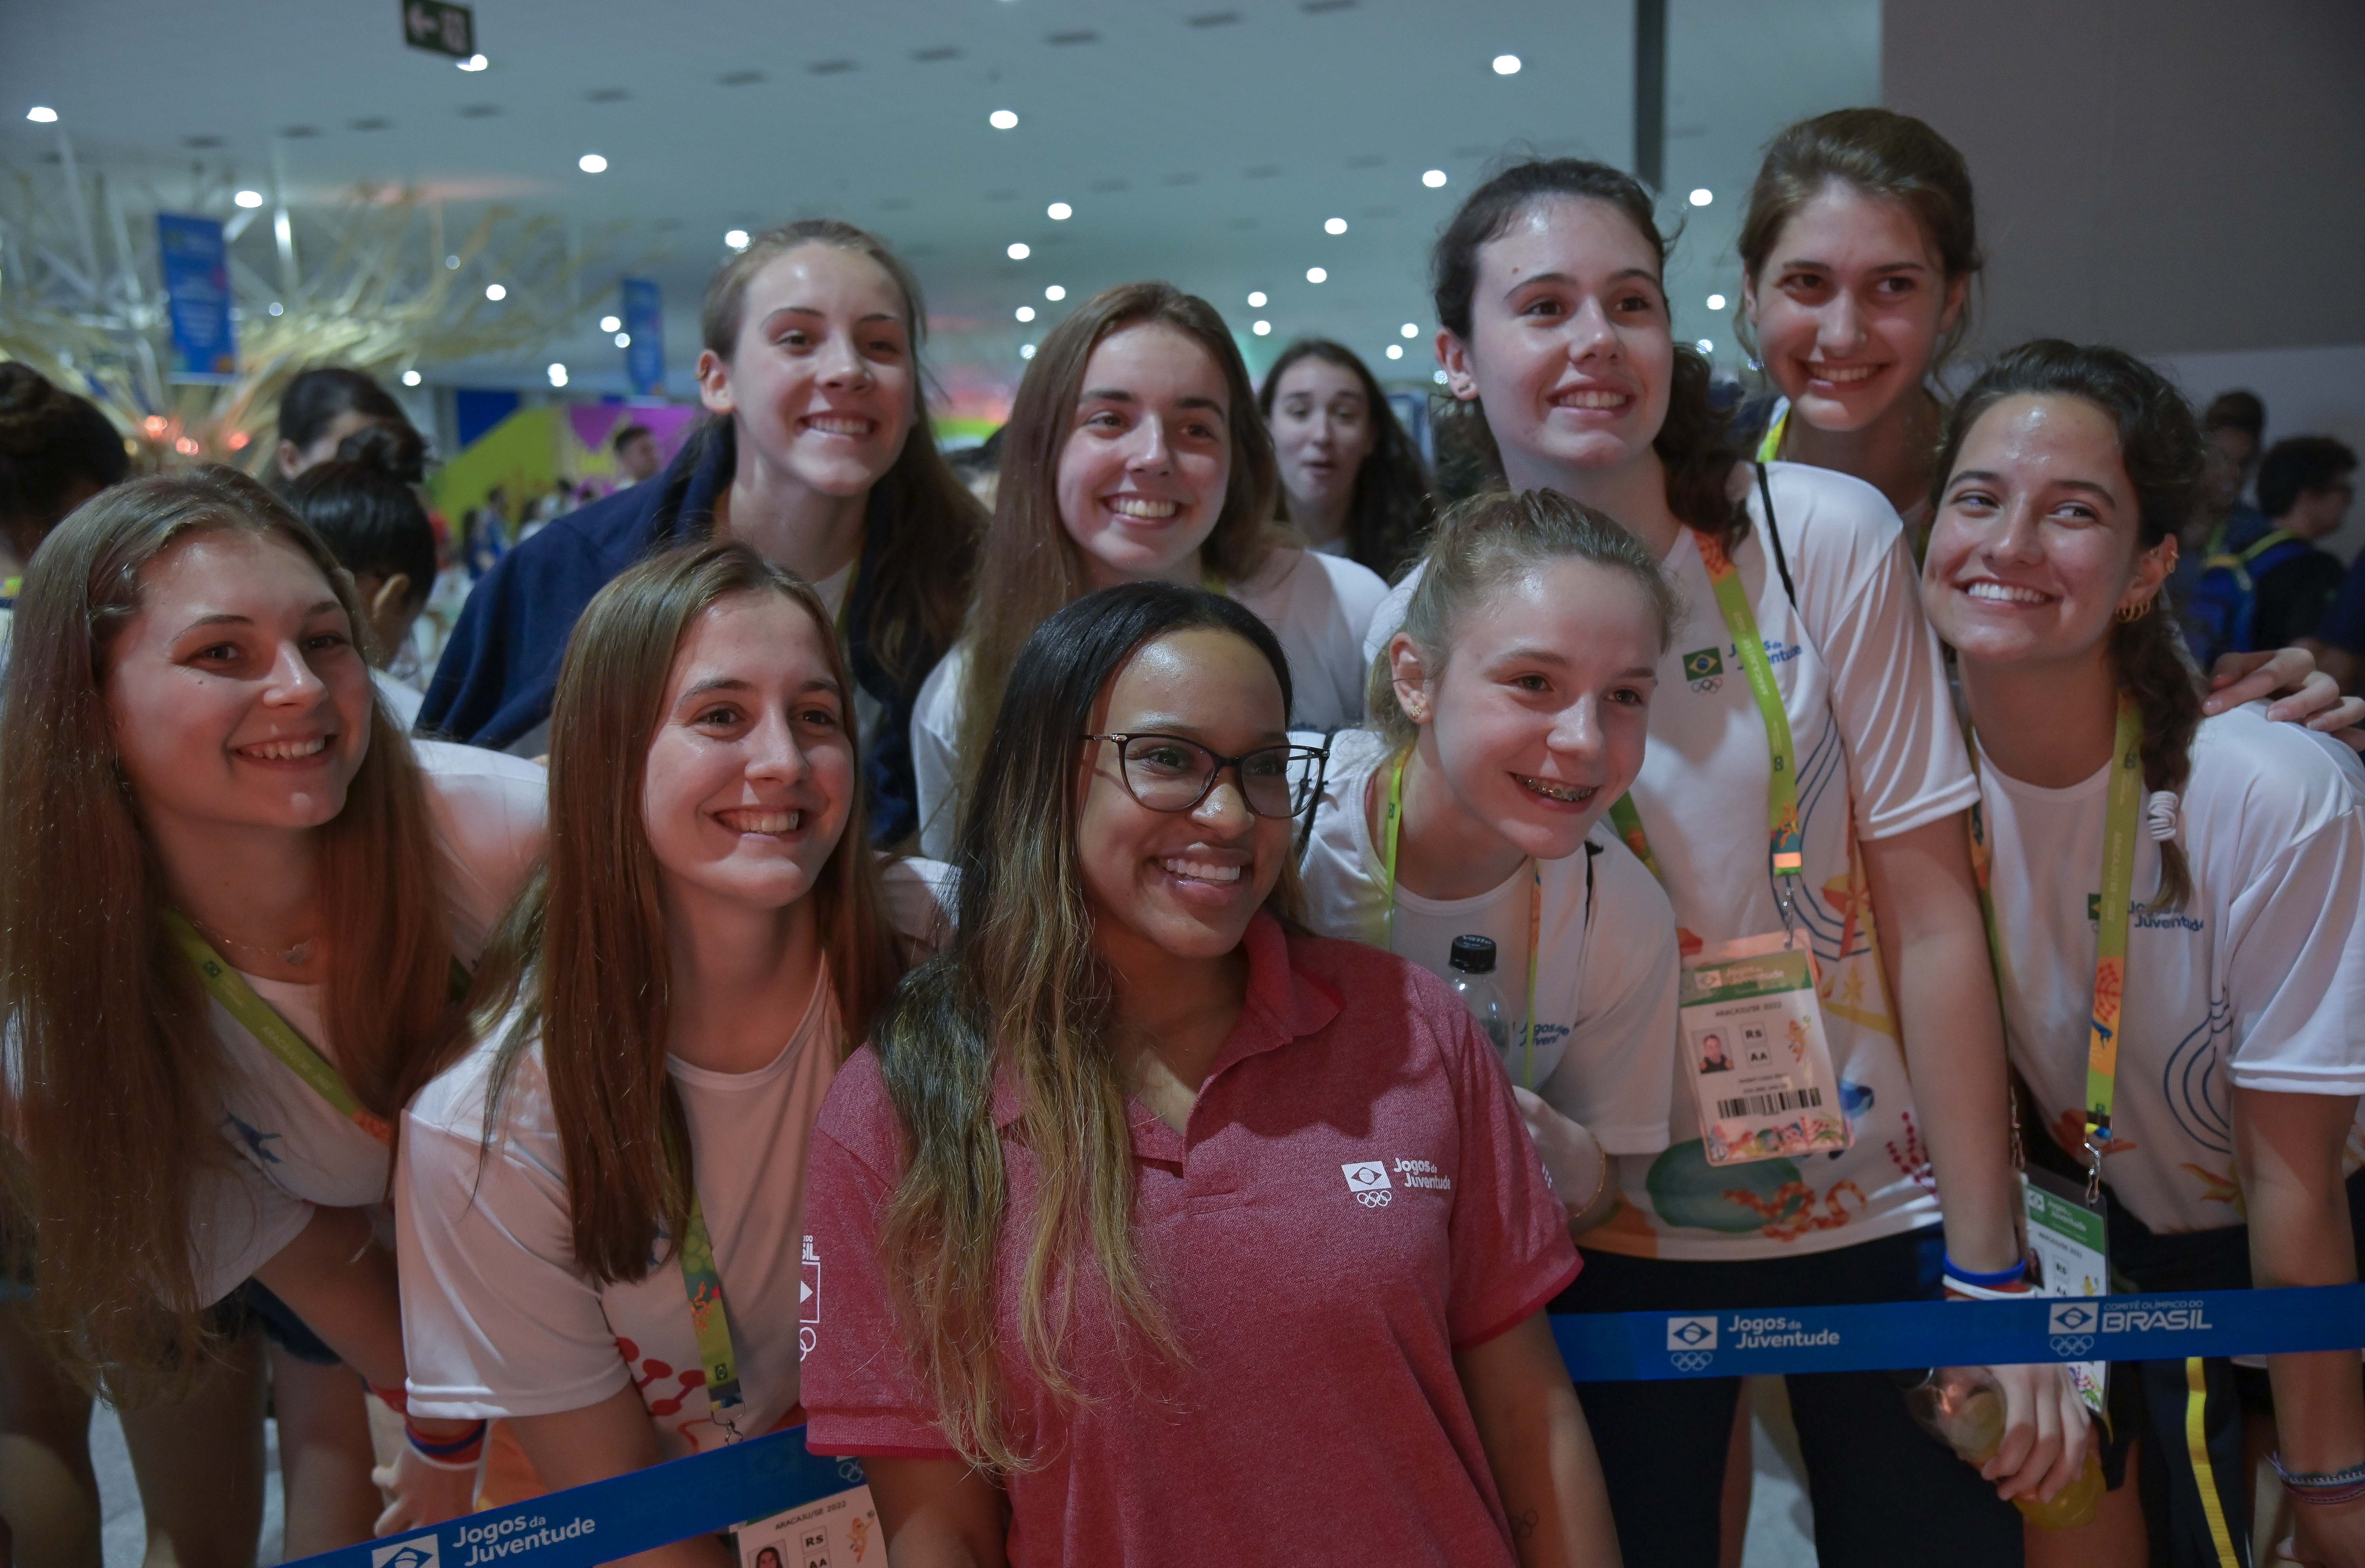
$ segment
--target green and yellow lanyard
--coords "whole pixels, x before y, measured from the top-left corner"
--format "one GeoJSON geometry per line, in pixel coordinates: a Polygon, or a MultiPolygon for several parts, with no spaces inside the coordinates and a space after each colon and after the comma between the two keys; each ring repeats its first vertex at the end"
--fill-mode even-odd
{"type": "MultiPolygon", "coordinates": [[[[1402,800],[1403,775],[1407,755],[1400,752],[1391,763],[1388,792],[1384,819],[1382,857],[1385,903],[1386,946],[1393,952],[1399,835],[1403,813],[1402,800]]],[[[1540,864],[1530,858],[1530,887],[1524,1037],[1521,1087],[1534,1090],[1534,1058],[1541,895],[1540,864]]]]}
{"type": "MultiPolygon", "coordinates": [[[[2115,1097],[2115,1070],[2124,992],[2134,858],[2141,798],[2143,722],[2135,700],[2123,693],[2118,703],[2108,790],[2102,887],[2097,913],[2097,955],[2090,1024],[2084,1145],[2089,1171],[2086,1199],[2090,1205],[2100,1200],[2102,1161],[2110,1145],[2115,1097]]],[[[1972,813],[1974,867],[2000,985],[2005,953],[1990,889],[1990,856],[1981,813],[1975,808],[1972,813]]],[[[1976,753],[1977,735],[1966,730],[1976,753]]]]}
{"type": "Polygon", "coordinates": [[[688,1298],[692,1325],[705,1374],[712,1418],[726,1433],[726,1442],[736,1442],[745,1435],[739,1427],[745,1416],[745,1405],[726,1301],[702,1207],[693,1184],[688,1219],[677,1255],[688,1298]]]}
{"type": "MultiPolygon", "coordinates": [[[[1794,741],[1782,695],[1739,573],[1722,546],[1705,533],[1690,531],[1709,577],[1721,617],[1752,689],[1765,727],[1770,757],[1768,801],[1769,867],[1776,878],[1787,931],[1795,924],[1795,887],[1803,871],[1802,834],[1797,796],[1794,741]]],[[[1629,793],[1611,806],[1611,819],[1631,850],[1664,882],[1664,879],[1650,849],[1639,812],[1629,793]]]]}

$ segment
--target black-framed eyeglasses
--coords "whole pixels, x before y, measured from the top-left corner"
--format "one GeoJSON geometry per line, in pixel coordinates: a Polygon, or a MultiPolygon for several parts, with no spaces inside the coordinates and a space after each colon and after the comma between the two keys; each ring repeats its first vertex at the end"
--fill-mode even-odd
{"type": "Polygon", "coordinates": [[[1113,743],[1118,749],[1121,778],[1129,794],[1145,808],[1170,814],[1193,812],[1209,796],[1224,771],[1233,771],[1243,801],[1255,816],[1288,821],[1306,812],[1318,797],[1327,768],[1328,748],[1281,744],[1236,756],[1218,754],[1194,741],[1171,734],[1087,734],[1082,739],[1113,743]]]}

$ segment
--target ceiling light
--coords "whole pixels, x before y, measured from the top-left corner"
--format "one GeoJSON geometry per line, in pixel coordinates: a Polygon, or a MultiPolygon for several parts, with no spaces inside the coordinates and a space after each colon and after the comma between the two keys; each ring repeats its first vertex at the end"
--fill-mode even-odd
{"type": "Polygon", "coordinates": [[[1692,190],[1689,194],[1688,199],[1691,206],[1702,207],[1709,206],[1713,199],[1712,192],[1707,187],[1698,187],[1692,190]]]}
{"type": "Polygon", "coordinates": [[[632,340],[630,334],[620,330],[613,335],[613,342],[617,348],[627,348],[631,345],[632,340]]]}
{"type": "Polygon", "coordinates": [[[566,366],[561,363],[553,363],[547,368],[547,375],[551,385],[555,387],[563,387],[567,384],[568,375],[566,366]]]}
{"type": "Polygon", "coordinates": [[[175,440],[175,450],[186,456],[197,456],[202,449],[200,443],[194,438],[185,435],[175,440]]]}
{"type": "Polygon", "coordinates": [[[1073,210],[1070,204],[1063,202],[1052,202],[1047,209],[1048,218],[1056,221],[1062,221],[1070,218],[1073,210]]]}
{"type": "Polygon", "coordinates": [[[1323,226],[1326,233],[1335,236],[1345,233],[1348,228],[1347,220],[1339,217],[1334,217],[1326,220],[1323,226]]]}
{"type": "Polygon", "coordinates": [[[166,432],[169,427],[169,421],[163,417],[151,415],[143,420],[141,427],[151,439],[161,439],[166,432]]]}
{"type": "Polygon", "coordinates": [[[229,436],[227,444],[233,451],[241,451],[250,443],[251,438],[249,432],[242,431],[234,431],[229,436]]]}
{"type": "Polygon", "coordinates": [[[1714,345],[1712,340],[1703,338],[1696,341],[1695,346],[1701,354],[1713,354],[1714,345]]]}
{"type": "Polygon", "coordinates": [[[261,193],[249,189],[237,191],[233,196],[234,204],[239,207],[248,209],[259,208],[263,204],[263,198],[261,193]]]}
{"type": "Polygon", "coordinates": [[[1016,308],[1014,314],[1017,320],[1023,323],[1034,320],[1037,313],[1032,306],[1023,305],[1016,308]]]}
{"type": "Polygon", "coordinates": [[[578,158],[578,166],[583,173],[595,174],[605,172],[608,167],[608,162],[603,156],[597,153],[587,153],[578,158]]]}
{"type": "Polygon", "coordinates": [[[1066,291],[1063,286],[1055,284],[1046,286],[1044,293],[1047,300],[1056,302],[1065,299],[1066,291]]]}
{"type": "Polygon", "coordinates": [[[1030,342],[1020,345],[1020,355],[1023,360],[1031,360],[1036,354],[1037,346],[1034,343],[1030,342]]]}
{"type": "Polygon", "coordinates": [[[1706,302],[1707,308],[1711,310],[1721,310],[1726,307],[1727,301],[1726,297],[1720,293],[1708,295],[1706,302]]]}
{"type": "Polygon", "coordinates": [[[1506,53],[1496,57],[1492,62],[1492,68],[1495,73],[1505,76],[1515,74],[1520,71],[1522,62],[1517,55],[1506,53]]]}
{"type": "Polygon", "coordinates": [[[1271,331],[1271,323],[1263,319],[1258,319],[1252,323],[1251,330],[1254,334],[1260,337],[1269,335],[1271,331]]]}
{"type": "Polygon", "coordinates": [[[486,286],[485,297],[488,301],[499,302],[506,297],[507,290],[503,285],[497,283],[486,286]]]}
{"type": "Polygon", "coordinates": [[[1308,269],[1306,274],[1306,281],[1310,284],[1320,284],[1327,281],[1327,270],[1317,265],[1308,269]]]}
{"type": "Polygon", "coordinates": [[[268,314],[274,317],[278,317],[284,313],[284,307],[280,301],[272,301],[268,308],[268,314]]]}
{"type": "Polygon", "coordinates": [[[1247,304],[1253,308],[1263,308],[1267,302],[1267,295],[1261,291],[1251,291],[1246,297],[1247,304]]]}
{"type": "Polygon", "coordinates": [[[1008,130],[1015,128],[1019,122],[1018,117],[1014,111],[1007,109],[996,109],[988,116],[991,128],[1000,130],[1008,130]]]}
{"type": "Polygon", "coordinates": [[[731,229],[723,236],[726,246],[734,251],[744,251],[750,242],[749,232],[743,229],[731,229]]]}
{"type": "Polygon", "coordinates": [[[1400,360],[1403,356],[1403,350],[1400,344],[1389,344],[1385,350],[1386,357],[1392,360],[1400,360]]]}
{"type": "Polygon", "coordinates": [[[1013,242],[1006,248],[1006,253],[1011,260],[1026,260],[1031,253],[1030,247],[1024,242],[1013,242]]]}
{"type": "Polygon", "coordinates": [[[601,317],[599,325],[601,332],[614,332],[621,330],[622,324],[621,319],[613,314],[601,317]]]}
{"type": "Polygon", "coordinates": [[[1419,334],[1419,329],[1417,323],[1408,321],[1401,325],[1400,335],[1404,338],[1409,340],[1418,338],[1419,334]]]}
{"type": "Polygon", "coordinates": [[[421,384],[422,376],[416,369],[402,372],[401,380],[404,386],[416,387],[421,384]]]}
{"type": "Polygon", "coordinates": [[[33,106],[28,110],[26,117],[28,120],[36,123],[55,123],[59,117],[54,109],[47,106],[33,106]]]}
{"type": "Polygon", "coordinates": [[[455,254],[447,254],[444,264],[449,270],[457,270],[461,264],[461,259],[455,254]]]}
{"type": "Polygon", "coordinates": [[[1448,174],[1440,169],[1431,169],[1425,172],[1421,177],[1422,184],[1427,187],[1432,189],[1443,187],[1448,182],[1448,174]]]}
{"type": "Polygon", "coordinates": [[[488,67],[488,60],[483,53],[476,53],[465,60],[455,62],[459,70],[471,73],[481,72],[488,67]]]}

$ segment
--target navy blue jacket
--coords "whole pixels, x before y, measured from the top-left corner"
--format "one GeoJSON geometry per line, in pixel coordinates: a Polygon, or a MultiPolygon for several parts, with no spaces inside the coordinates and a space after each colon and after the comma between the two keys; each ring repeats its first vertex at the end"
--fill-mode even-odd
{"type": "MultiPolygon", "coordinates": [[[[473,589],[434,674],[418,720],[418,731],[494,749],[505,748],[548,720],[566,643],[582,610],[605,584],[644,555],[710,533],[716,498],[727,491],[735,469],[735,432],[728,421],[713,421],[688,442],[661,476],[562,516],[506,554],[473,589]]],[[[874,494],[852,599],[844,614],[853,678],[886,709],[880,733],[869,737],[864,769],[871,837],[880,845],[901,841],[918,826],[909,733],[918,687],[943,649],[929,649],[908,685],[898,685],[870,654],[867,633],[886,528],[874,494]]]]}

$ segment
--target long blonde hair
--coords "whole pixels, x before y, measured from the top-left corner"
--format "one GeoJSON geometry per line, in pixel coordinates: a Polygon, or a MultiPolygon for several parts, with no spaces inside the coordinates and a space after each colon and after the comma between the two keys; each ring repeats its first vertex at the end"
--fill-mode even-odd
{"type": "Polygon", "coordinates": [[[1087,594],[1091,586],[1083,556],[1060,518],[1058,493],[1059,470],[1093,351],[1112,333],[1145,322],[1167,326],[1197,342],[1209,354],[1226,383],[1230,464],[1224,505],[1201,553],[1206,568],[1224,583],[1237,583],[1253,576],[1272,548],[1280,482],[1272,445],[1244,363],[1219,314],[1206,301],[1160,281],[1114,286],[1086,302],[1048,333],[1023,378],[1004,435],[1002,475],[966,630],[968,664],[963,683],[958,755],[972,760],[981,756],[1019,649],[1052,612],[1087,594]]]}
{"type": "MultiPolygon", "coordinates": [[[[1200,589],[1149,581],[1104,588],[1050,615],[1018,655],[958,846],[958,920],[947,949],[913,972],[880,1020],[875,1047],[910,1156],[885,1210],[880,1250],[903,1318],[903,1340],[952,1446],[970,1462],[998,1474],[1025,1471],[1038,1462],[1007,1420],[1004,1362],[996,1337],[998,1262],[1012,1194],[993,1092],[1005,1073],[1022,1103],[1011,1140],[1031,1151],[1040,1175],[1016,1303],[1023,1363],[1059,1405],[1082,1399],[1064,1356],[1082,1287],[1096,1272],[1104,1306],[1152,1359],[1178,1360],[1182,1352],[1132,1238],[1132,1145],[1124,1074],[1110,1044],[1115,1026],[1114,979],[1097,951],[1075,846],[1083,736],[1102,692],[1137,650],[1153,639],[1194,627],[1227,631],[1254,645],[1274,670],[1286,711],[1291,690],[1286,661],[1270,628],[1235,600],[1200,589]]],[[[1288,863],[1265,907],[1293,924],[1303,905],[1301,883],[1288,863]]]]}
{"type": "MultiPolygon", "coordinates": [[[[544,857],[503,919],[481,971],[472,1011],[478,1035],[489,1033],[516,1007],[523,1014],[499,1048],[486,1121],[488,1146],[521,1055],[539,1040],[565,1162],[576,1261],[600,1283],[641,1279],[650,1271],[659,1235],[682,1236],[690,1200],[684,1113],[666,1067],[672,984],[656,860],[648,842],[642,804],[647,757],[679,647],[707,610],[733,595],[777,595],[800,608],[822,633],[856,751],[850,678],[826,607],[810,584],[739,543],[708,541],[638,563],[600,589],[577,623],[557,682],[551,733],[549,838],[544,857]]],[[[857,790],[841,838],[811,896],[846,1038],[859,1042],[908,959],[888,920],[857,790]]]]}
{"type": "MultiPolygon", "coordinates": [[[[139,803],[121,769],[104,688],[113,643],[141,608],[141,573],[171,550],[207,532],[242,532],[290,544],[319,570],[356,633],[364,624],[346,577],[319,537],[258,483],[224,466],[120,485],[83,506],[50,534],[26,574],[0,706],[0,1006],[21,1064],[0,1080],[0,1126],[17,1144],[1,1227],[30,1253],[39,1308],[67,1366],[87,1380],[106,1368],[113,1392],[150,1393],[193,1371],[206,1340],[191,1242],[193,1174],[238,1159],[219,1129],[226,1066],[205,994],[163,924],[174,895],[140,827],[139,803]]],[[[343,1075],[362,1105],[390,1123],[454,1026],[448,999],[452,950],[424,780],[402,728],[374,700],[369,744],[339,815],[319,830],[321,910],[334,966],[325,983],[326,1022],[343,1075]]]]}

